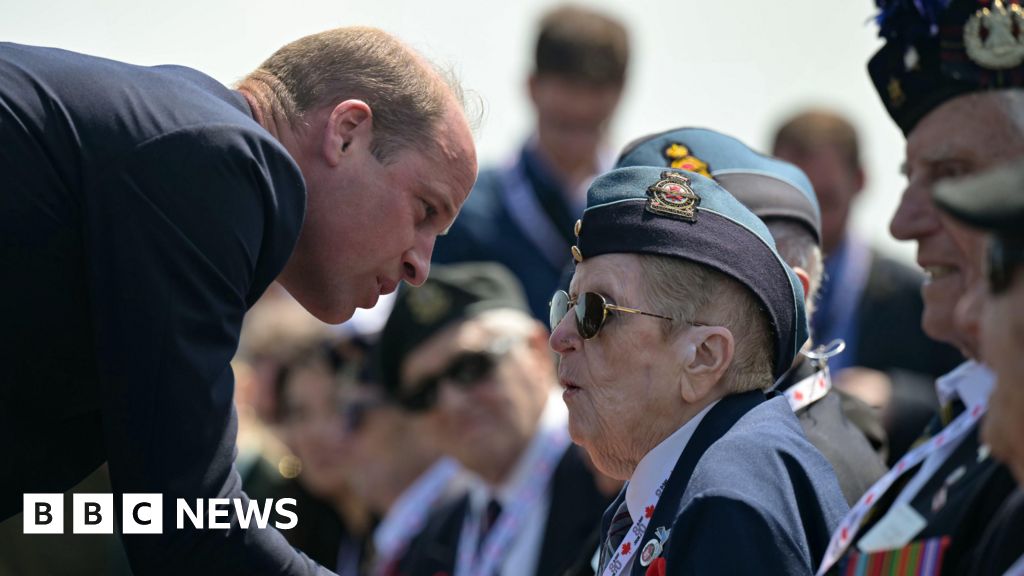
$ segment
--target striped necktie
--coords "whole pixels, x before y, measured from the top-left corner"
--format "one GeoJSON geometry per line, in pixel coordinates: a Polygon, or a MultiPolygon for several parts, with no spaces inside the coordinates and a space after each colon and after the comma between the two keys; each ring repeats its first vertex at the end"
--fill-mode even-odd
{"type": "Polygon", "coordinates": [[[605,568],[614,556],[615,552],[632,525],[633,521],[628,510],[626,499],[623,499],[611,521],[608,532],[608,535],[603,544],[602,549],[599,575],[605,568]]]}

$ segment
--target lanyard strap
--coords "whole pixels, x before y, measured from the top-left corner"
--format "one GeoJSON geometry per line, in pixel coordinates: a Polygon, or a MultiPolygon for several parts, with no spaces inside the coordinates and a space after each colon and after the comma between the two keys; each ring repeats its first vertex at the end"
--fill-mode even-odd
{"type": "Polygon", "coordinates": [[[835,564],[851,544],[862,522],[872,507],[904,472],[919,464],[941,447],[957,442],[965,436],[985,413],[986,407],[984,403],[974,406],[971,411],[963,413],[932,439],[909,452],[888,472],[872,486],[846,515],[833,535],[817,576],[822,576],[835,564]]]}
{"type": "Polygon", "coordinates": [[[794,413],[816,402],[822,398],[830,391],[832,387],[830,375],[828,368],[816,372],[785,390],[784,394],[794,413]]]}
{"type": "Polygon", "coordinates": [[[548,489],[553,472],[571,442],[565,427],[557,427],[548,437],[543,449],[530,469],[529,479],[503,507],[503,511],[483,542],[479,542],[480,528],[480,515],[473,511],[471,503],[468,516],[462,527],[459,540],[455,576],[490,576],[496,573],[499,563],[505,558],[516,536],[521,533],[525,519],[548,489]]]}
{"type": "Polygon", "coordinates": [[[453,460],[442,459],[432,466],[400,499],[392,508],[394,519],[386,525],[382,524],[375,536],[374,541],[377,557],[375,564],[377,568],[375,572],[380,573],[393,563],[407,547],[412,538],[420,532],[432,507],[444,493],[447,486],[460,470],[453,460]]]}

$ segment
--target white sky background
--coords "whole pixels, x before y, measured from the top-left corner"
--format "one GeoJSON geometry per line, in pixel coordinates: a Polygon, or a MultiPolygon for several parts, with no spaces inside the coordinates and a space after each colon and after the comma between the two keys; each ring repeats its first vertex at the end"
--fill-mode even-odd
{"type": "MultiPolygon", "coordinates": [[[[846,113],[860,129],[869,182],[854,215],[854,227],[885,251],[910,259],[914,246],[892,240],[887,227],[905,181],[898,172],[904,156],[902,135],[888,117],[866,74],[866,62],[881,44],[869,19],[876,12],[872,0],[631,0],[577,0],[620,17],[628,25],[634,50],[629,82],[609,143],[617,149],[636,136],[682,125],[703,126],[731,134],[762,150],[769,146],[773,130],[784,117],[804,105],[826,105],[846,113]]],[[[489,1],[449,0],[305,1],[177,0],[0,0],[0,40],[58,47],[140,64],[181,64],[198,69],[231,85],[280,46],[301,36],[338,25],[373,25],[394,33],[436,61],[453,65],[466,87],[482,96],[486,114],[476,136],[482,163],[498,161],[515,151],[531,128],[533,120],[525,90],[537,19],[556,2],[548,0],[489,1]]]]}

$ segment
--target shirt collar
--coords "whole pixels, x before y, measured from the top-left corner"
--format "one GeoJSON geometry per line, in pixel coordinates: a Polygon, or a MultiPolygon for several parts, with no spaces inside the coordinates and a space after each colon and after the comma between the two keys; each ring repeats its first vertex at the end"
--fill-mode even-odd
{"type": "Polygon", "coordinates": [[[697,427],[709,410],[719,402],[717,400],[707,406],[646,454],[638,464],[626,488],[626,501],[631,518],[635,520],[640,517],[651,496],[672,471],[697,427]]]}
{"type": "Polygon", "coordinates": [[[429,508],[445,493],[448,486],[459,472],[459,465],[451,458],[443,457],[438,460],[412,483],[399,497],[389,509],[373,533],[374,546],[378,553],[386,555],[394,553],[393,549],[404,544],[402,540],[405,531],[404,524],[412,517],[422,515],[424,507],[429,508]]]}
{"type": "Polygon", "coordinates": [[[958,397],[970,411],[979,404],[986,403],[995,383],[995,375],[987,366],[972,360],[963,363],[952,371],[936,380],[937,393],[943,405],[951,402],[958,397]]]}

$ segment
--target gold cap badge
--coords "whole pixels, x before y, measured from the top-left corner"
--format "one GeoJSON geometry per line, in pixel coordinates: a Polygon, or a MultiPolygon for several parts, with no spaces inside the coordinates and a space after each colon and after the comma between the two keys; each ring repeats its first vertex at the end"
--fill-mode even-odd
{"type": "Polygon", "coordinates": [[[1002,0],[995,0],[989,8],[981,8],[970,17],[964,26],[963,33],[964,44],[968,57],[977,64],[985,68],[997,70],[1013,68],[1024,62],[1024,11],[1018,4],[1010,2],[1009,6],[1002,0]]]}
{"type": "Polygon", "coordinates": [[[687,146],[679,143],[673,143],[665,149],[664,154],[665,158],[669,161],[669,167],[688,171],[700,174],[711,179],[712,177],[709,170],[709,165],[702,160],[691,154],[687,146]]]}
{"type": "Polygon", "coordinates": [[[696,208],[700,202],[700,197],[692,189],[689,184],[689,179],[679,173],[666,171],[662,173],[660,180],[648,188],[646,209],[653,213],[678,218],[692,222],[696,221],[696,208]]]}
{"type": "Polygon", "coordinates": [[[435,284],[427,284],[410,290],[407,303],[414,320],[419,324],[424,325],[430,324],[436,321],[446,314],[452,305],[451,297],[441,288],[435,284]]]}

